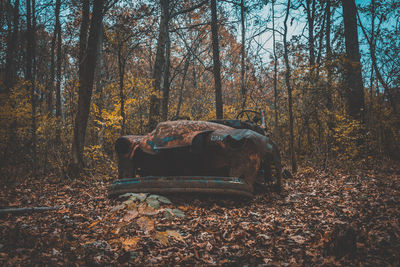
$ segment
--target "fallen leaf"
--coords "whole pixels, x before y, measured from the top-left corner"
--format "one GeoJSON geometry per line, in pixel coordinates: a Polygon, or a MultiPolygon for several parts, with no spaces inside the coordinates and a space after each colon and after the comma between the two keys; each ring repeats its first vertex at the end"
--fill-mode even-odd
{"type": "Polygon", "coordinates": [[[137,194],[136,198],[137,196],[137,200],[138,199],[142,202],[146,199],[149,194],[147,193],[141,193],[137,194]]]}
{"type": "Polygon", "coordinates": [[[131,210],[129,210],[125,215],[122,220],[126,222],[128,222],[137,217],[139,213],[138,212],[137,210],[133,209],[131,210]]]}
{"type": "Polygon", "coordinates": [[[147,217],[140,217],[137,221],[137,223],[141,230],[146,232],[154,230],[154,221],[151,219],[147,217]]]}
{"type": "Polygon", "coordinates": [[[184,211],[183,213],[181,210],[177,209],[173,209],[172,212],[175,216],[180,217],[180,218],[185,217],[184,211]]]}
{"type": "Polygon", "coordinates": [[[127,250],[134,249],[137,245],[138,241],[139,243],[140,237],[128,237],[124,239],[123,238],[122,245],[125,250],[127,250]]]}
{"type": "Polygon", "coordinates": [[[153,198],[147,198],[146,201],[149,206],[155,209],[159,209],[160,208],[160,204],[158,200],[153,198]]]}
{"type": "Polygon", "coordinates": [[[121,198],[128,197],[136,195],[136,193],[124,193],[126,194],[119,195],[118,199],[119,198],[121,198]]]}
{"type": "Polygon", "coordinates": [[[301,236],[297,235],[293,236],[290,237],[290,238],[295,241],[295,242],[299,244],[303,244],[305,242],[305,238],[301,236]]]}
{"type": "Polygon", "coordinates": [[[111,212],[115,212],[124,208],[125,208],[126,205],[124,204],[119,204],[121,205],[114,206],[111,210],[111,212]]]}
{"type": "Polygon", "coordinates": [[[69,208],[65,208],[65,209],[58,210],[57,213],[63,214],[69,212],[70,211],[69,208]]]}
{"type": "Polygon", "coordinates": [[[97,220],[93,222],[87,227],[90,228],[91,228],[103,220],[97,220]]]}
{"type": "Polygon", "coordinates": [[[167,198],[163,196],[158,196],[157,200],[158,198],[158,202],[159,200],[161,203],[168,204],[172,204],[172,202],[167,198]]]}
{"type": "Polygon", "coordinates": [[[138,208],[138,212],[143,215],[154,215],[159,213],[159,210],[155,210],[155,209],[149,206],[145,203],[142,203],[138,208]]]}
{"type": "Polygon", "coordinates": [[[168,235],[166,232],[158,232],[158,231],[154,233],[153,238],[157,240],[163,245],[165,246],[169,244],[168,235]]]}
{"type": "Polygon", "coordinates": [[[171,236],[177,239],[177,240],[184,241],[182,236],[178,231],[172,230],[166,230],[167,235],[170,236],[171,236]]]}
{"type": "Polygon", "coordinates": [[[131,205],[135,203],[135,200],[131,199],[129,199],[123,202],[123,204],[127,206],[131,205]]]}

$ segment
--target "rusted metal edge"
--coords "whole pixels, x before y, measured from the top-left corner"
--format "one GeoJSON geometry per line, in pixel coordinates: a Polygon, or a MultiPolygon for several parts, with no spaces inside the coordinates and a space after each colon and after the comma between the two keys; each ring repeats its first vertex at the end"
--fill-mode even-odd
{"type": "Polygon", "coordinates": [[[109,190],[109,196],[114,196],[126,193],[175,193],[207,193],[216,194],[239,195],[249,197],[253,197],[252,191],[252,187],[242,179],[234,177],[224,177],[202,176],[148,176],[150,177],[127,178],[118,180],[111,184],[109,190]]]}

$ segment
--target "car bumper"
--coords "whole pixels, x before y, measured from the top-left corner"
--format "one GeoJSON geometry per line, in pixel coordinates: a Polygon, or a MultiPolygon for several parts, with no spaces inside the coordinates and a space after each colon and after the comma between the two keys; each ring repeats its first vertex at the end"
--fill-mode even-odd
{"type": "Polygon", "coordinates": [[[248,184],[245,180],[239,178],[233,177],[203,176],[145,176],[147,177],[127,178],[117,180],[110,185],[109,192],[109,196],[115,196],[126,193],[204,193],[217,194],[238,195],[252,197],[253,195],[252,191],[252,186],[248,184]]]}

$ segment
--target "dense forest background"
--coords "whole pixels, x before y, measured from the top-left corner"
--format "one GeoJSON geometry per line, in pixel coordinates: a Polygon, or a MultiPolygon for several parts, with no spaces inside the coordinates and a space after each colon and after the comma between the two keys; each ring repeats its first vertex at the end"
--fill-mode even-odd
{"type": "Polygon", "coordinates": [[[219,1],[179,1],[171,0],[149,1],[124,1],[2,0],[0,8],[0,78],[0,155],[2,179],[11,179],[27,175],[37,177],[43,176],[72,177],[82,173],[94,173],[115,174],[114,141],[121,135],[146,133],[160,121],[171,119],[175,116],[187,116],[197,121],[218,118],[233,118],[242,109],[264,109],[270,134],[280,147],[282,155],[295,172],[297,163],[327,168],[331,165],[349,167],[353,162],[366,163],[379,159],[400,157],[400,2],[393,0],[354,1],[320,0],[258,1],[231,0],[219,1]]]}
{"type": "Polygon", "coordinates": [[[400,0],[135,0],[0,0],[0,266],[117,266],[122,265],[155,266],[400,266],[400,0]],[[128,193],[119,198],[108,198],[110,186],[117,178],[117,162],[113,145],[120,135],[149,133],[160,121],[189,117],[194,120],[232,119],[243,109],[264,110],[267,118],[268,135],[278,144],[284,164],[282,190],[278,192],[267,186],[249,198],[216,195],[178,194],[173,195],[137,194],[128,193]]]}

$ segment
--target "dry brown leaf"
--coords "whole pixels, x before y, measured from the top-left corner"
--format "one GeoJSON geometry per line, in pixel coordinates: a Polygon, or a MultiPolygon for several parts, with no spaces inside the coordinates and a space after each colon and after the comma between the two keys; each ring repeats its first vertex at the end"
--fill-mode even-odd
{"type": "Polygon", "coordinates": [[[90,228],[91,228],[103,220],[97,220],[93,222],[87,227],[90,228]]]}
{"type": "Polygon", "coordinates": [[[299,235],[297,235],[289,237],[297,243],[300,244],[302,244],[306,241],[305,238],[299,235]]]}
{"type": "Polygon", "coordinates": [[[146,232],[154,230],[154,221],[151,219],[147,217],[140,217],[137,221],[137,223],[141,230],[146,232]]]}
{"type": "Polygon", "coordinates": [[[70,211],[69,208],[65,208],[65,209],[58,210],[57,213],[63,214],[69,212],[70,211]]]}
{"type": "Polygon", "coordinates": [[[168,235],[166,232],[158,232],[157,230],[153,236],[154,239],[158,240],[161,244],[165,246],[169,244],[168,235]]]}
{"type": "Polygon", "coordinates": [[[155,210],[155,209],[147,205],[146,203],[143,203],[139,206],[138,211],[139,213],[143,215],[154,215],[159,213],[159,210],[155,210]]]}
{"type": "Polygon", "coordinates": [[[124,249],[127,250],[134,249],[137,245],[138,241],[139,243],[140,237],[128,237],[124,239],[123,239],[121,243],[124,249]]]}
{"type": "Polygon", "coordinates": [[[171,236],[177,239],[177,240],[184,241],[182,236],[178,231],[172,230],[166,230],[167,235],[170,236],[171,236]]]}
{"type": "Polygon", "coordinates": [[[114,206],[111,210],[111,212],[116,212],[124,208],[125,208],[126,205],[124,204],[119,204],[121,205],[114,206]]]}
{"type": "Polygon", "coordinates": [[[139,213],[138,212],[137,210],[133,209],[132,210],[128,210],[128,211],[122,219],[124,222],[128,222],[137,217],[139,213]]]}

